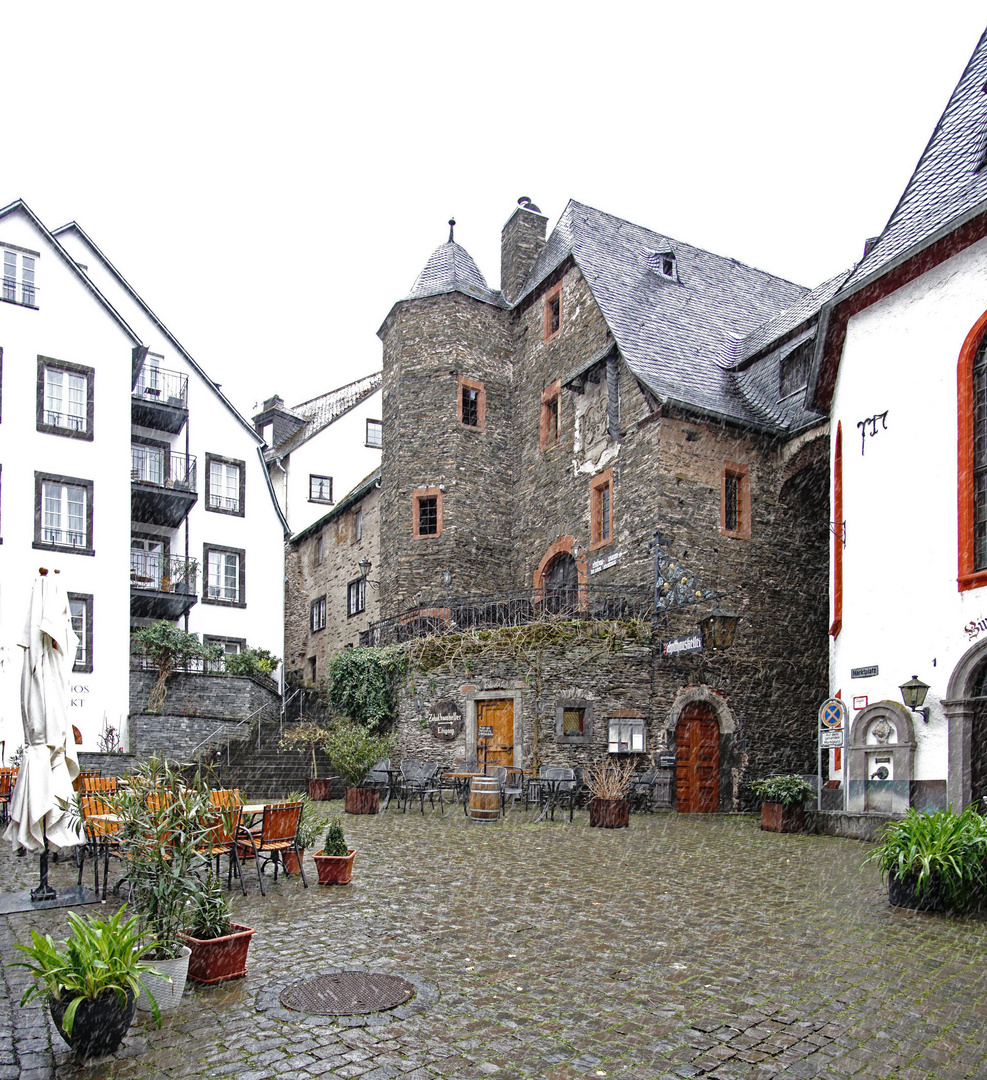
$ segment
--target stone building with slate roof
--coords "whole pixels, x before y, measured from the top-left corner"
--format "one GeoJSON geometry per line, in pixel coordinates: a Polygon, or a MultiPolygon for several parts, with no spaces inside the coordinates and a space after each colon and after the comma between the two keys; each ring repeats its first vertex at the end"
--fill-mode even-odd
{"type": "Polygon", "coordinates": [[[823,304],[812,356],[810,403],[830,416],[834,535],[831,543],[830,688],[849,705],[849,743],[839,771],[850,809],[876,811],[965,806],[987,793],[987,405],[987,33],[978,44],[890,218],[838,291],[823,304]],[[917,712],[905,707],[901,688],[915,676],[928,690],[917,712]]]}
{"type": "Polygon", "coordinates": [[[502,230],[501,292],[492,289],[452,232],[380,327],[383,350],[382,417],[386,432],[379,489],[381,618],[361,640],[377,645],[432,631],[445,634],[541,621],[557,634],[541,647],[525,632],[412,677],[400,696],[399,755],[454,763],[482,757],[516,767],[587,763],[611,752],[663,767],[666,798],[681,809],[710,811],[740,806],[745,775],[816,771],[816,711],[826,691],[826,417],[806,407],[804,390],[818,310],[839,282],[812,290],[572,201],[548,236],[546,216],[524,198],[502,230]],[[711,613],[717,593],[743,616],[735,646],[706,653],[695,648],[697,619],[711,613]],[[562,645],[565,624],[584,627],[562,645]]]}

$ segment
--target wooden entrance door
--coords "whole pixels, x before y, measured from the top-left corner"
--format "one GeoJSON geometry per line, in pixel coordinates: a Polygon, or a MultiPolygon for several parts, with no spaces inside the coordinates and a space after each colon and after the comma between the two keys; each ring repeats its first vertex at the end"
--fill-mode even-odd
{"type": "Polygon", "coordinates": [[[514,730],[513,699],[498,700],[482,701],[477,703],[477,763],[480,768],[484,763],[484,745],[486,745],[485,764],[514,766],[514,730]],[[486,743],[480,736],[480,731],[484,726],[492,728],[492,735],[486,743]]]}
{"type": "Polygon", "coordinates": [[[685,709],[676,726],[676,798],[678,812],[717,812],[719,805],[719,727],[710,706],[696,704],[685,709]]]}

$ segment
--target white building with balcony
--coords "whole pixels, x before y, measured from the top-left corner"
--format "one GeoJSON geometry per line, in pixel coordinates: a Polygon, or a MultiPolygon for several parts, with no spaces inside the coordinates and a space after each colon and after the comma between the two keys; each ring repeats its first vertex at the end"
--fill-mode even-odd
{"type": "Polygon", "coordinates": [[[163,618],[235,652],[248,645],[283,653],[283,547],[287,527],[270,485],[259,436],[80,227],[74,223],[50,232],[21,200],[0,209],[0,247],[5,255],[0,319],[0,732],[5,758],[22,742],[19,702],[20,637],[32,582],[41,567],[61,573],[81,641],[72,688],[72,717],[85,750],[97,750],[108,726],[125,732],[129,710],[130,630],[163,618]]]}

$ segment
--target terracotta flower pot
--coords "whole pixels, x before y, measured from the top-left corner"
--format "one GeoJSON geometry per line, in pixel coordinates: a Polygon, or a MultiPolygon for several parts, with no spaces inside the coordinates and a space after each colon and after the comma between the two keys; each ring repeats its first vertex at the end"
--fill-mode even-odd
{"type": "Polygon", "coordinates": [[[256,930],[233,922],[231,934],[213,939],[199,939],[186,935],[184,939],[191,950],[187,977],[197,982],[209,984],[243,976],[247,973],[246,962],[249,943],[256,930]]]}
{"type": "Polygon", "coordinates": [[[348,856],[327,856],[320,851],[313,856],[316,865],[318,876],[318,883],[322,885],[337,884],[347,885],[351,880],[354,857],[356,853],[356,849],[349,849],[348,856]]]}
{"type": "Polygon", "coordinates": [[[379,789],[371,787],[365,788],[361,787],[357,788],[347,787],[345,791],[344,802],[344,808],[347,813],[354,814],[376,814],[379,810],[379,789]]]}
{"type": "Polygon", "coordinates": [[[789,805],[773,802],[763,802],[761,810],[761,821],[760,826],[762,830],[789,833],[800,832],[804,826],[804,807],[800,804],[789,805]]]}
{"type": "Polygon", "coordinates": [[[629,827],[629,814],[630,808],[628,799],[614,799],[590,798],[590,816],[589,823],[591,827],[607,828],[608,829],[629,827]]]}
{"type": "Polygon", "coordinates": [[[91,1000],[83,1001],[77,1008],[71,1037],[62,1030],[62,1021],[71,999],[67,997],[61,1000],[49,997],[48,1002],[52,1018],[63,1040],[82,1058],[97,1057],[112,1053],[119,1046],[132,1023],[136,1012],[135,994],[127,992],[127,1005],[122,1008],[116,995],[112,990],[108,990],[91,1000]]]}
{"type": "Polygon", "coordinates": [[[297,856],[293,850],[285,850],[282,854],[282,860],[285,873],[292,874],[300,873],[300,861],[304,856],[304,848],[300,848],[297,856]]]}
{"type": "Polygon", "coordinates": [[[327,801],[331,800],[331,791],[332,783],[331,778],[317,778],[315,779],[309,779],[307,783],[307,789],[309,798],[314,801],[327,801]]]}

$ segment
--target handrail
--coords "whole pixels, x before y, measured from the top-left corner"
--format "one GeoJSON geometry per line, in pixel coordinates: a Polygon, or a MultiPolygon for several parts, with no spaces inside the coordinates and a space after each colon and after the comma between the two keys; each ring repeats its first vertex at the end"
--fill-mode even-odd
{"type": "MultiPolygon", "coordinates": [[[[227,731],[227,766],[230,762],[230,743],[232,734],[268,706],[261,705],[232,728],[227,731]]],[[[224,730],[222,724],[190,751],[190,755],[195,754],[204,746],[224,730]]],[[[201,770],[201,757],[196,760],[201,770]]]]}

